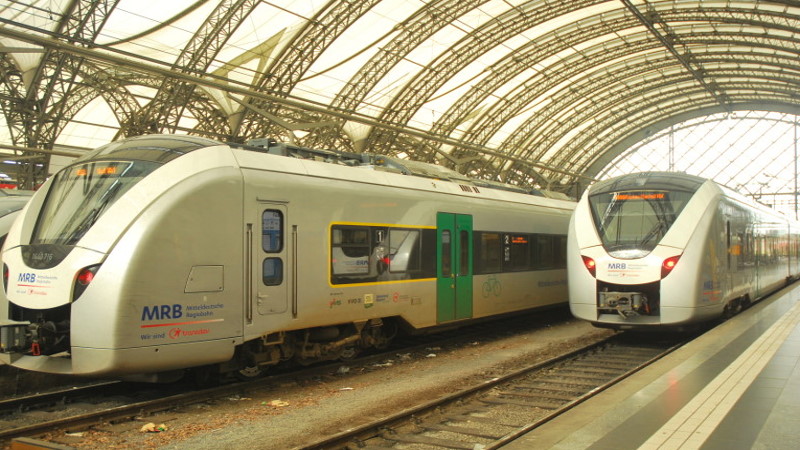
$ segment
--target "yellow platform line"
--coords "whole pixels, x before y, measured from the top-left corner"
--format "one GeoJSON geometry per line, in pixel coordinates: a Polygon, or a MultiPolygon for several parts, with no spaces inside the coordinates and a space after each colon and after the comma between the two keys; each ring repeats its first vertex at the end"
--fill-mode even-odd
{"type": "Polygon", "coordinates": [[[639,448],[642,450],[699,449],[718,426],[762,370],[769,362],[792,331],[800,322],[800,303],[796,303],[788,312],[775,323],[738,358],[722,372],[648,440],[639,448]]]}

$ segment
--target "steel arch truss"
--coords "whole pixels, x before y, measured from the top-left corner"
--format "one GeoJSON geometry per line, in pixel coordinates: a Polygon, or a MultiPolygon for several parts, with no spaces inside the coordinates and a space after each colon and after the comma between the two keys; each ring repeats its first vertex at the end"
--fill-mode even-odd
{"type": "MultiPolygon", "coordinates": [[[[494,2],[483,0],[435,0],[424,2],[379,35],[367,36],[356,47],[369,56],[338,59],[357,61],[335,91],[306,100],[303,83],[321,74],[311,68],[380,6],[394,0],[328,0],[260,44],[232,61],[216,60],[258,8],[290,9],[291,1],[215,0],[192,36],[167,64],[172,74],[121,68],[104,61],[102,51],[91,57],[43,45],[39,66],[27,76],[10,48],[0,56],[0,110],[14,146],[52,148],[65,124],[94,99],[103,98],[114,113],[120,136],[151,132],[189,132],[223,140],[241,141],[266,136],[314,147],[369,151],[442,164],[474,177],[576,193],[637,138],[688,117],[751,108],[800,113],[800,2],[793,0],[735,0],[714,3],[697,0],[605,0],[494,2]],[[220,87],[197,89],[198,81],[217,63],[230,66],[261,58],[247,94],[220,87]],[[413,60],[419,47],[435,49],[411,73],[397,74],[402,64],[413,60]],[[132,93],[135,86],[146,86],[153,94],[144,100],[132,93]],[[452,40],[436,40],[449,30],[460,30],[452,40]],[[365,126],[355,135],[352,131],[355,122],[365,126]],[[380,90],[391,84],[390,95],[380,90]],[[476,74],[475,64],[485,65],[476,74]],[[446,106],[436,100],[447,97],[446,106]]],[[[72,0],[57,16],[57,26],[43,34],[76,46],[93,47],[118,2],[113,0],[72,0]]],[[[39,156],[20,177],[29,187],[46,176],[46,157],[39,156]]],[[[174,20],[198,13],[199,4],[192,1],[174,20]]],[[[5,28],[23,24],[4,19],[0,24],[0,39],[5,28]]],[[[172,20],[153,28],[168,29],[172,20]]],[[[214,72],[215,80],[229,72],[214,72]]]]}

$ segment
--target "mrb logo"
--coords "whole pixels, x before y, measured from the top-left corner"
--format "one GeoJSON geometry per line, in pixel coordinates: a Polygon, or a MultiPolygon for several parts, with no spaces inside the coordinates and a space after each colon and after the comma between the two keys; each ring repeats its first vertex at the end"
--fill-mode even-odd
{"type": "Polygon", "coordinates": [[[626,267],[626,263],[609,263],[608,265],[608,269],[611,270],[624,270],[628,267],[626,267]]]}
{"type": "Polygon", "coordinates": [[[20,273],[18,277],[18,282],[33,283],[37,282],[36,281],[36,274],[34,273],[20,273]]]}
{"type": "Polygon", "coordinates": [[[155,305],[151,307],[145,306],[142,313],[141,321],[152,320],[175,319],[181,318],[183,316],[182,309],[182,305],[178,304],[174,304],[172,305],[155,305]]]}

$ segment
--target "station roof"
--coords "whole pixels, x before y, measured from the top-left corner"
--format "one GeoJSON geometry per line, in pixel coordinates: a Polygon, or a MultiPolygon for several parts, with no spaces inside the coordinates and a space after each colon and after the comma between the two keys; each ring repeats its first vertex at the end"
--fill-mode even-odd
{"type": "MultiPolygon", "coordinates": [[[[156,132],[188,133],[236,143],[263,136],[307,147],[370,152],[440,164],[472,177],[575,193],[631,145],[683,120],[714,114],[748,110],[800,113],[800,1],[677,0],[661,1],[613,0],[188,0],[8,0],[0,8],[0,142],[23,163],[43,162],[34,149],[76,150],[98,146],[116,138],[156,132]]],[[[18,174],[21,179],[37,181],[36,166],[18,174]]]]}

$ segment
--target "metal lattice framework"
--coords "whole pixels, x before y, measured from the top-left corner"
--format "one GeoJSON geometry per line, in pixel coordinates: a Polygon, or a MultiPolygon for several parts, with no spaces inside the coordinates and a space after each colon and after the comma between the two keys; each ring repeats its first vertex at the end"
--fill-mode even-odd
{"type": "Polygon", "coordinates": [[[45,0],[0,5],[0,142],[18,163],[12,176],[22,186],[33,187],[47,177],[49,156],[34,149],[52,150],[58,143],[82,147],[77,124],[114,132],[112,138],[154,132],[190,133],[237,142],[267,136],[312,147],[387,154],[445,165],[469,176],[577,194],[615,158],[637,142],[683,120],[746,109],[800,114],[800,1],[600,0],[507,0],[434,0],[417,4],[395,0],[340,0],[296,1],[217,0],[174,2],[162,13],[146,0],[70,0],[56,10],[45,0]],[[88,112],[99,103],[109,112],[96,119],[88,112]]]}

